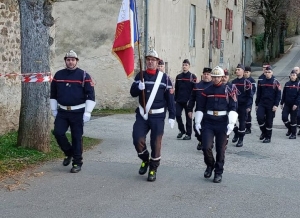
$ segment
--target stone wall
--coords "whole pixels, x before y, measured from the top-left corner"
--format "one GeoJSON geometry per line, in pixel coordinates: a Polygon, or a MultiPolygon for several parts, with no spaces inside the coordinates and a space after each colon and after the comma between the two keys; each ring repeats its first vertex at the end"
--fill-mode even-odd
{"type": "Polygon", "coordinates": [[[0,131],[0,135],[8,132],[12,130],[17,130],[19,122],[19,116],[21,100],[21,84],[20,77],[14,74],[20,73],[21,56],[20,45],[20,28],[18,2],[15,0],[0,0],[0,71],[0,131]]]}

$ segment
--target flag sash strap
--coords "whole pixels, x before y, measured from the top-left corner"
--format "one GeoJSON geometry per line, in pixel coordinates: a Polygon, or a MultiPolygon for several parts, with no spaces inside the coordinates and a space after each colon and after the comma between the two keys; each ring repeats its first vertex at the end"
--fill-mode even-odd
{"type": "Polygon", "coordinates": [[[140,105],[139,104],[139,109],[141,116],[145,119],[143,120],[148,120],[148,114],[151,107],[153,103],[154,99],[156,95],[160,84],[163,76],[163,73],[160,71],[159,70],[158,75],[152,90],[146,105],[146,112],[144,115],[144,108],[140,105]]]}

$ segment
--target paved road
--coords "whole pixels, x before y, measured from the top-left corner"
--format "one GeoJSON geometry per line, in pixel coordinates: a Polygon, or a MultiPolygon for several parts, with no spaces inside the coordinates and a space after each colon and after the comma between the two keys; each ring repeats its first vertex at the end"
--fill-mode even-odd
{"type": "MultiPolygon", "coordinates": [[[[35,174],[27,178],[13,191],[0,190],[0,217],[11,218],[28,217],[35,218],[91,217],[127,218],[148,217],[229,217],[260,217],[264,218],[299,217],[300,211],[300,171],[298,167],[298,160],[300,156],[300,138],[293,140],[287,139],[280,117],[281,113],[277,111],[275,121],[275,127],[271,144],[263,144],[258,139],[260,133],[256,122],[254,122],[252,134],[245,137],[245,142],[243,148],[237,148],[230,142],[226,154],[226,161],[222,184],[214,184],[211,179],[204,179],[203,174],[205,167],[202,154],[196,150],[196,140],[184,141],[176,139],[177,129],[171,129],[167,124],[163,140],[162,159],[156,182],[150,183],[146,181],[146,176],[138,176],[140,161],[137,157],[132,144],[131,133],[135,115],[116,115],[98,118],[91,121],[85,126],[85,135],[103,139],[102,143],[94,149],[84,153],[84,161],[83,170],[77,174],[69,173],[70,167],[63,167],[60,161],[48,163],[34,170],[35,174]]],[[[295,46],[284,58],[274,65],[275,75],[280,76],[288,74],[293,66],[300,65],[300,46],[295,46]]]]}

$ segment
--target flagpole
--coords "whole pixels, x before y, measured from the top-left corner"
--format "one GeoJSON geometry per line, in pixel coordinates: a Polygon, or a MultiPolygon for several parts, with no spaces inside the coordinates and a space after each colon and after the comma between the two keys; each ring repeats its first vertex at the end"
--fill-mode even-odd
{"type": "MultiPolygon", "coordinates": [[[[138,41],[137,39],[138,49],[139,62],[140,72],[140,81],[143,82],[144,82],[143,75],[142,62],[141,58],[140,45],[139,34],[138,36],[138,41]]],[[[144,110],[144,114],[146,114],[146,110],[145,105],[146,105],[145,100],[145,89],[143,89],[142,92],[142,106],[144,110]]],[[[136,27],[138,31],[138,22],[137,15],[136,0],[132,0],[134,1],[135,11],[135,13],[136,27]]]]}

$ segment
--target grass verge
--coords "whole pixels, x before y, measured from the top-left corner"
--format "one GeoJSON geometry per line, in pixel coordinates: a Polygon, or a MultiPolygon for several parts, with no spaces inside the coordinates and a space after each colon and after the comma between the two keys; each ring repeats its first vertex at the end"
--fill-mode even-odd
{"type": "MultiPolygon", "coordinates": [[[[32,149],[20,147],[17,146],[17,132],[11,132],[0,137],[0,179],[23,170],[30,167],[35,166],[39,164],[44,162],[53,160],[64,157],[63,153],[60,149],[53,135],[51,133],[51,145],[50,143],[51,152],[45,153],[32,149]]],[[[84,150],[90,149],[96,145],[102,142],[100,139],[96,139],[85,137],[83,137],[83,144],[84,150]]],[[[70,141],[70,135],[68,132],[67,135],[70,141]]]]}
{"type": "Polygon", "coordinates": [[[94,109],[92,113],[92,116],[103,116],[117,114],[127,114],[134,113],[135,111],[135,109],[94,109]]]}

